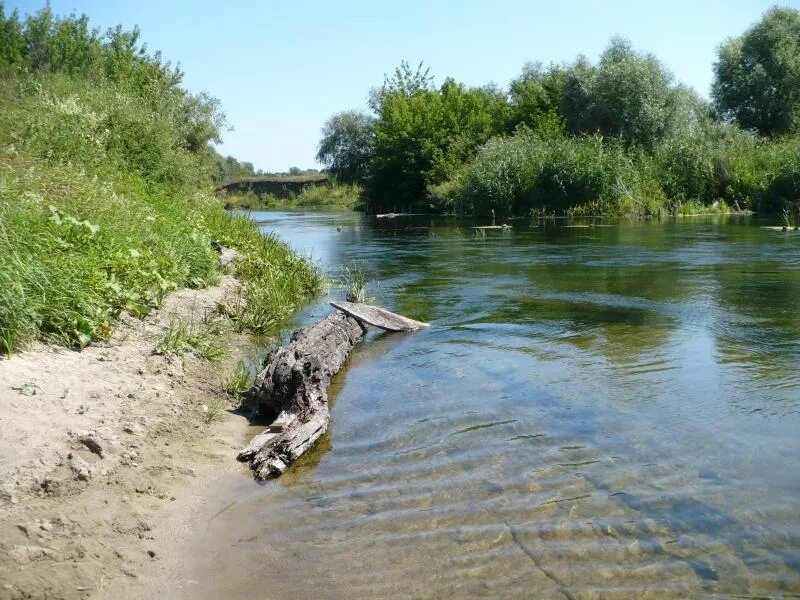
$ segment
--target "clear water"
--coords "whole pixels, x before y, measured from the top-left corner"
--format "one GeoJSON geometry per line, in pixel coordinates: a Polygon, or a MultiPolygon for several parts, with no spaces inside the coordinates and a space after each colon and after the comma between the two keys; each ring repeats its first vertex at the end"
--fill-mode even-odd
{"type": "MultiPolygon", "coordinates": [[[[414,334],[371,333],[333,384],[333,428],[315,451],[281,479],[260,486],[245,475],[225,482],[194,542],[198,552],[185,565],[193,597],[345,598],[720,597],[800,597],[800,235],[769,231],[749,222],[700,220],[566,228],[566,222],[515,222],[512,232],[474,235],[469,222],[436,218],[377,221],[354,213],[254,213],[265,231],[274,231],[333,272],[357,259],[368,273],[373,302],[432,325],[414,334]]],[[[314,321],[328,311],[323,298],[297,317],[296,322],[314,321]]]]}

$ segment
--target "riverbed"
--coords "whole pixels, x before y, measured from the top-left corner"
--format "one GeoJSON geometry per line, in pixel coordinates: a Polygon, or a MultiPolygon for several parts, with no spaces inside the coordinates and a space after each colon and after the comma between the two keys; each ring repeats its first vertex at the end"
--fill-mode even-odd
{"type": "MultiPolygon", "coordinates": [[[[347,212],[252,212],[265,232],[275,232],[336,277],[342,265],[359,264],[368,275],[371,302],[432,325],[411,335],[371,332],[331,387],[332,425],[329,434],[283,478],[260,485],[244,473],[224,479],[201,518],[179,576],[184,589],[191,597],[280,598],[476,598],[697,596],[800,597],[800,236],[762,229],[753,219],[716,217],[668,222],[514,221],[512,230],[475,233],[475,222],[437,217],[375,218],[347,212]]],[[[332,286],[329,297],[319,299],[286,324],[287,330],[325,315],[329,298],[343,298],[345,291],[332,286]]]]}

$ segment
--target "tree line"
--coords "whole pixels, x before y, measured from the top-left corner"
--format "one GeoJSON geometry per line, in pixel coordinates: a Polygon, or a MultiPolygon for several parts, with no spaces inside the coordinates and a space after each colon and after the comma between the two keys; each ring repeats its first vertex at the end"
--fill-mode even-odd
{"type": "Polygon", "coordinates": [[[495,86],[469,87],[448,77],[439,87],[421,62],[415,69],[405,61],[370,94],[367,112],[351,110],[334,115],[324,124],[316,158],[339,180],[362,184],[368,210],[457,211],[471,213],[525,214],[532,211],[586,213],[647,214],[688,205],[767,211],[796,210],[800,189],[800,11],[775,6],[747,31],[722,43],[718,50],[710,103],[679,82],[654,55],[636,51],[626,39],[613,38],[595,64],[582,55],[569,64],[528,63],[505,90],[495,86]]]}

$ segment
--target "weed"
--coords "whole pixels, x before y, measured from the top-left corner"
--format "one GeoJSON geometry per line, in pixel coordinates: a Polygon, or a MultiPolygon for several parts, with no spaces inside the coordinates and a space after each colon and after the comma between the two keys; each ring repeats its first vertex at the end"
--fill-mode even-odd
{"type": "Polygon", "coordinates": [[[190,347],[189,341],[190,335],[189,324],[184,320],[178,317],[174,317],[170,319],[166,332],[156,344],[154,353],[160,355],[171,355],[182,356],[190,347]]]}
{"type": "MultiPolygon", "coordinates": [[[[160,306],[165,295],[178,288],[209,286],[218,280],[217,257],[210,246],[213,239],[238,250],[246,259],[235,269],[247,285],[241,322],[263,330],[320,288],[322,280],[316,268],[273,237],[264,238],[251,220],[226,214],[220,200],[200,191],[210,181],[211,163],[206,141],[222,124],[213,98],[195,97],[178,87],[180,79],[160,57],[125,45],[80,39],[91,46],[80,64],[68,64],[74,53],[48,53],[44,66],[28,63],[27,46],[19,46],[21,64],[4,64],[10,55],[0,56],[0,320],[0,353],[10,354],[35,338],[80,349],[98,339],[108,339],[121,312],[141,317],[160,306]]],[[[217,358],[222,350],[207,336],[188,340],[186,328],[177,322],[159,343],[158,352],[185,353],[187,343],[206,358],[217,358]]],[[[43,27],[52,14],[46,9],[11,30],[19,32],[38,23],[44,28],[36,35],[79,35],[82,30],[68,17],[43,27]]],[[[40,44],[49,52],[65,41],[60,38],[40,44]]]]}
{"type": "Polygon", "coordinates": [[[204,419],[207,424],[224,419],[224,417],[229,407],[227,401],[219,397],[213,397],[210,401],[204,413],[204,419]]]}
{"type": "Polygon", "coordinates": [[[360,263],[354,261],[349,265],[344,265],[341,269],[340,281],[342,286],[346,289],[346,300],[349,302],[360,303],[364,303],[368,301],[367,290],[367,283],[366,274],[360,263]]]}
{"type": "Polygon", "coordinates": [[[190,328],[188,343],[199,357],[209,361],[218,360],[226,355],[226,349],[221,345],[224,338],[223,323],[221,319],[212,317],[207,315],[200,323],[190,328]]]}
{"type": "Polygon", "coordinates": [[[222,380],[222,389],[230,396],[237,397],[246,392],[250,389],[252,381],[252,374],[241,359],[234,370],[226,377],[222,380]]]}
{"type": "Polygon", "coordinates": [[[221,345],[222,335],[222,325],[218,319],[194,323],[191,317],[186,319],[173,315],[168,323],[167,330],[155,346],[154,353],[160,355],[172,355],[181,356],[190,350],[205,360],[217,360],[225,355],[225,348],[221,345]]]}

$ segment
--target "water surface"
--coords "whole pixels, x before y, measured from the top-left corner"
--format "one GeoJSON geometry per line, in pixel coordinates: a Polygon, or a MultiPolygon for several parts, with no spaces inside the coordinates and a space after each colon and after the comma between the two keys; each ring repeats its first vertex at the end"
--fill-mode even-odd
{"type": "MultiPolygon", "coordinates": [[[[377,220],[354,213],[253,213],[265,231],[274,231],[335,274],[341,265],[359,261],[373,281],[368,289],[375,303],[432,325],[414,334],[371,333],[334,383],[332,429],[316,450],[281,479],[260,486],[244,475],[225,484],[196,539],[199,554],[186,566],[192,594],[200,597],[475,598],[699,596],[800,597],[800,236],[765,230],[747,222],[701,220],[566,227],[567,222],[515,222],[512,232],[474,235],[469,222],[436,218],[377,220]]],[[[323,298],[296,317],[296,322],[314,321],[328,311],[323,298]]]]}

